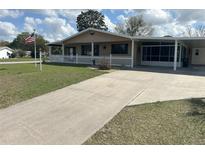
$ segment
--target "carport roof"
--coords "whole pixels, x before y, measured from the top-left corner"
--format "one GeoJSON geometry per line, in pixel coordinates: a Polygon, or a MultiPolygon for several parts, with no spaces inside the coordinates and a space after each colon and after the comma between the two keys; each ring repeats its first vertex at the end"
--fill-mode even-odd
{"type": "Polygon", "coordinates": [[[101,30],[92,28],[89,28],[80,32],[70,36],[62,40],[54,42],[49,43],[45,44],[50,46],[55,45],[62,45],[63,42],[69,40],[82,34],[89,31],[94,31],[104,33],[104,34],[116,36],[126,38],[131,40],[140,41],[174,41],[176,40],[185,42],[189,44],[194,42],[196,45],[198,41],[199,41],[204,44],[205,44],[205,37],[148,37],[138,36],[132,37],[127,35],[119,34],[111,32],[101,30]]]}
{"type": "Polygon", "coordinates": [[[205,39],[194,39],[196,40],[193,39],[191,40],[183,40],[183,42],[187,45],[192,48],[205,48],[205,39]]]}

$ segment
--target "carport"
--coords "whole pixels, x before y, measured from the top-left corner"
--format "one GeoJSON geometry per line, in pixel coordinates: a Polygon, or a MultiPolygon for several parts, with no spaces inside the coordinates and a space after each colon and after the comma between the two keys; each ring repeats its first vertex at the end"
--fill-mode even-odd
{"type": "Polygon", "coordinates": [[[194,65],[205,65],[205,38],[199,37],[196,38],[184,37],[143,37],[142,37],[135,38],[135,42],[136,41],[138,45],[137,56],[139,57],[140,54],[140,60],[139,64],[141,65],[158,66],[173,67],[174,71],[176,71],[178,67],[188,67],[194,65]]]}
{"type": "Polygon", "coordinates": [[[183,39],[182,41],[189,49],[189,64],[195,66],[201,66],[205,65],[205,38],[186,38],[188,39],[183,39]]]}

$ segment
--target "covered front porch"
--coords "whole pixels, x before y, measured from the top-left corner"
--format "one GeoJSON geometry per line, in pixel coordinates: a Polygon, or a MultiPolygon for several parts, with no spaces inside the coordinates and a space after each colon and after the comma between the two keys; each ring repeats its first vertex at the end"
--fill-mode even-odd
{"type": "Polygon", "coordinates": [[[118,66],[133,67],[133,58],[132,53],[130,47],[132,43],[133,42],[124,41],[126,42],[112,42],[114,43],[108,42],[94,42],[88,43],[68,44],[64,44],[57,46],[49,46],[49,57],[51,62],[74,63],[72,64],[87,64],[96,65],[105,64],[105,63],[111,66],[118,66]],[[119,52],[118,53],[118,48],[120,48],[119,52]]]}
{"type": "Polygon", "coordinates": [[[129,67],[133,68],[134,64],[134,53],[135,47],[134,49],[135,42],[129,37],[127,37],[115,34],[108,32],[103,32],[96,30],[86,30],[86,31],[78,33],[78,35],[63,40],[59,42],[50,43],[49,46],[49,58],[51,62],[71,63],[76,64],[88,64],[95,65],[106,64],[112,66],[122,66],[129,67]]]}

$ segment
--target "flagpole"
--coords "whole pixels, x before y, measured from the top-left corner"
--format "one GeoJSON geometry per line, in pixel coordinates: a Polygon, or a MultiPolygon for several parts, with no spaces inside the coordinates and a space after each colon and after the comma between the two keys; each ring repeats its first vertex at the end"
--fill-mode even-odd
{"type": "Polygon", "coordinates": [[[42,71],[42,56],[41,47],[39,50],[39,54],[40,58],[39,56],[40,60],[40,71],[42,71]]]}
{"type": "Polygon", "coordinates": [[[35,62],[35,67],[37,67],[36,58],[36,33],[35,32],[36,30],[34,28],[34,50],[35,62]]]}

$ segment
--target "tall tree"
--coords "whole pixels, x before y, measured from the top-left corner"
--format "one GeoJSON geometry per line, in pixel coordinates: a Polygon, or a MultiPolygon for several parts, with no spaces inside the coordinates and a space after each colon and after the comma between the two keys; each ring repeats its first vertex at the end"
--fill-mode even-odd
{"type": "Polygon", "coordinates": [[[115,28],[115,29],[118,33],[125,34],[131,36],[148,36],[152,34],[154,29],[153,28],[151,24],[145,22],[142,15],[138,16],[134,16],[130,17],[126,20],[125,21],[125,22],[118,24],[115,28]]]}
{"type": "MultiPolygon", "coordinates": [[[[32,51],[32,57],[34,54],[34,45],[32,44],[25,44],[25,38],[29,36],[30,34],[27,32],[23,32],[20,34],[18,34],[16,38],[11,42],[9,46],[14,49],[16,49],[26,51],[32,51]]],[[[36,36],[36,40],[37,54],[38,55],[40,47],[43,52],[47,52],[48,50],[47,45],[46,47],[46,43],[48,43],[48,41],[46,41],[43,37],[43,36],[37,34],[36,36]]]]}
{"type": "Polygon", "coordinates": [[[104,15],[101,13],[95,10],[90,10],[83,12],[83,10],[79,16],[78,14],[77,21],[77,28],[79,32],[88,28],[94,28],[102,30],[106,30],[107,31],[108,29],[104,21],[104,15]]]}

